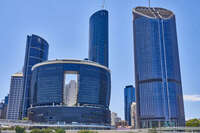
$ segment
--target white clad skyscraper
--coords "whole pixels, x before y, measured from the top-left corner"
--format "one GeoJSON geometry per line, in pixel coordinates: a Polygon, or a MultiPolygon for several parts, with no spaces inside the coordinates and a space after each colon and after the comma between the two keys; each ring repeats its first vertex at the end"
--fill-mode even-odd
{"type": "Polygon", "coordinates": [[[75,80],[71,80],[69,83],[69,84],[66,85],[65,90],[65,102],[67,106],[74,106],[77,102],[77,93],[78,89],[77,84],[75,80]]]}
{"type": "Polygon", "coordinates": [[[11,78],[10,90],[8,103],[7,114],[6,118],[12,120],[18,120],[20,119],[22,103],[23,93],[23,74],[21,73],[16,73],[12,75],[11,78]]]}

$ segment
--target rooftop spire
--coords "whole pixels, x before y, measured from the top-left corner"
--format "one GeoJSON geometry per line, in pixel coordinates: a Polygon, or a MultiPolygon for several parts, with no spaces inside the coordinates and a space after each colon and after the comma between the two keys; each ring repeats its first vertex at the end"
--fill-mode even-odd
{"type": "Polygon", "coordinates": [[[149,9],[150,7],[150,2],[152,1],[149,0],[149,9]]]}
{"type": "Polygon", "coordinates": [[[102,5],[103,10],[105,7],[105,0],[103,0],[102,5]]]}

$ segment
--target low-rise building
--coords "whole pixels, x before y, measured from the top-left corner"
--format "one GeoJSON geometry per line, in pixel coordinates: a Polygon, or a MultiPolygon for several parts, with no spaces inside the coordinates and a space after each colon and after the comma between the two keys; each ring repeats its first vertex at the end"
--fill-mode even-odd
{"type": "Polygon", "coordinates": [[[113,112],[111,114],[111,124],[112,126],[116,126],[117,124],[117,123],[121,122],[121,118],[119,117],[118,117],[117,113],[113,112]]]}

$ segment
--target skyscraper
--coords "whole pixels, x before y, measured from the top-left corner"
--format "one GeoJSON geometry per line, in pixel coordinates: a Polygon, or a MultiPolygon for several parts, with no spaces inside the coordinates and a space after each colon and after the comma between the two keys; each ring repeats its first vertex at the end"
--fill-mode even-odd
{"type": "Polygon", "coordinates": [[[10,90],[8,103],[7,114],[6,118],[9,119],[13,120],[17,120],[20,119],[21,106],[22,102],[23,92],[23,74],[21,73],[16,73],[12,75],[11,78],[10,90]]]}
{"type": "Polygon", "coordinates": [[[109,66],[109,61],[108,57],[109,51],[109,41],[108,37],[109,35],[108,26],[109,28],[108,21],[108,11],[106,10],[100,10],[95,13],[90,17],[89,32],[89,60],[96,62],[107,67],[109,66]]]}
{"type": "Polygon", "coordinates": [[[131,126],[134,128],[136,128],[136,102],[132,102],[131,107],[131,126]]]}
{"type": "Polygon", "coordinates": [[[135,88],[131,85],[127,86],[124,88],[124,109],[125,119],[127,122],[130,127],[131,125],[131,105],[133,101],[134,103],[136,98],[135,97],[135,88]]]}
{"type": "Polygon", "coordinates": [[[46,61],[48,58],[48,50],[49,46],[47,42],[42,38],[36,35],[30,35],[32,36],[27,36],[26,48],[24,64],[23,73],[24,76],[23,81],[23,89],[24,93],[23,100],[23,112],[22,117],[26,117],[27,115],[27,110],[30,105],[30,88],[32,72],[31,70],[33,65],[34,65],[41,62],[46,61]]]}
{"type": "Polygon", "coordinates": [[[156,127],[161,126],[184,126],[185,119],[184,114],[182,87],[181,79],[179,58],[177,37],[175,16],[172,11],[166,9],[160,8],[156,8],[138,7],[133,10],[133,14],[134,18],[133,20],[134,42],[135,73],[136,87],[137,116],[137,127],[140,128],[156,127]]]}

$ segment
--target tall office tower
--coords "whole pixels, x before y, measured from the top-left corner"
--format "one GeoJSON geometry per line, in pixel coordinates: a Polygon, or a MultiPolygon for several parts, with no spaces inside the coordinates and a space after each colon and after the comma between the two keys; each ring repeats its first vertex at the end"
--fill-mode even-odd
{"type": "Polygon", "coordinates": [[[124,88],[124,109],[125,119],[127,122],[130,127],[131,125],[131,105],[133,101],[134,103],[136,99],[135,96],[135,88],[131,85],[127,86],[124,88]]]}
{"type": "Polygon", "coordinates": [[[21,106],[22,102],[23,94],[23,74],[21,73],[16,73],[12,75],[11,78],[10,90],[8,103],[7,114],[6,118],[12,120],[16,120],[20,119],[21,106]]]}
{"type": "Polygon", "coordinates": [[[109,66],[109,36],[108,38],[109,34],[108,27],[109,27],[108,22],[108,11],[106,10],[100,10],[95,13],[90,17],[89,32],[89,60],[96,62],[107,67],[109,66]]]}
{"type": "Polygon", "coordinates": [[[67,106],[75,106],[77,102],[78,87],[76,81],[75,80],[71,80],[69,83],[69,84],[66,85],[65,90],[65,95],[66,101],[65,101],[67,106]]]}
{"type": "Polygon", "coordinates": [[[182,86],[181,79],[179,58],[176,25],[175,15],[170,11],[166,9],[158,8],[136,7],[133,11],[133,15],[134,17],[133,21],[134,39],[134,46],[135,68],[136,91],[137,113],[137,127],[140,128],[156,127],[163,126],[184,126],[185,121],[183,101],[182,86]]]}
{"type": "Polygon", "coordinates": [[[48,50],[49,46],[47,42],[42,38],[36,35],[30,35],[32,36],[27,36],[26,48],[24,64],[23,73],[24,76],[23,81],[23,89],[24,93],[23,100],[23,112],[22,117],[26,117],[27,115],[27,110],[30,105],[30,88],[32,72],[31,70],[33,65],[34,65],[41,62],[48,60],[48,50]]]}

